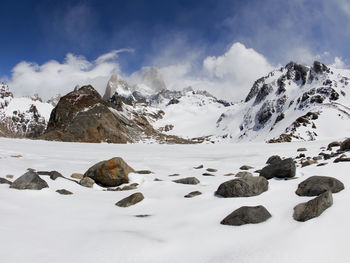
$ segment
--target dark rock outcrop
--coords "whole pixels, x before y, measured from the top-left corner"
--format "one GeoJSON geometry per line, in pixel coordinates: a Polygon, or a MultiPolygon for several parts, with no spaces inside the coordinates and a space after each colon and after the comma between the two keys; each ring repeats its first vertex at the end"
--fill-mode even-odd
{"type": "Polygon", "coordinates": [[[321,194],[315,198],[305,203],[298,204],[295,208],[294,206],[294,211],[293,218],[297,221],[304,222],[311,219],[319,216],[320,215],[328,208],[333,204],[332,192],[328,190],[321,194]]]}
{"type": "Polygon", "coordinates": [[[102,161],[98,163],[91,167],[85,172],[84,177],[89,177],[93,179],[99,185],[111,187],[120,185],[129,182],[128,174],[135,171],[120,157],[116,157],[109,160],[102,161]]]}
{"type": "Polygon", "coordinates": [[[288,158],[280,161],[276,161],[269,165],[264,167],[260,172],[260,176],[267,178],[265,179],[270,179],[274,177],[280,178],[293,177],[295,176],[296,170],[296,166],[293,159],[292,158],[288,158]]]}
{"type": "Polygon", "coordinates": [[[344,184],[336,178],[324,176],[312,176],[302,182],[298,185],[298,189],[296,190],[296,194],[300,196],[317,196],[321,194],[326,191],[330,190],[333,194],[339,192],[344,189],[344,184]]]}
{"type": "Polygon", "coordinates": [[[36,190],[40,190],[44,188],[48,188],[49,187],[47,183],[42,179],[40,177],[36,172],[30,170],[14,181],[10,186],[10,188],[12,188],[22,190],[27,189],[36,190]]]}
{"type": "Polygon", "coordinates": [[[268,182],[265,178],[260,176],[256,177],[250,176],[246,176],[244,177],[243,177],[224,182],[218,188],[216,192],[217,195],[219,195],[223,197],[246,197],[255,196],[260,194],[268,190],[268,182]]]}
{"type": "Polygon", "coordinates": [[[264,206],[259,205],[259,206],[252,207],[248,206],[243,206],[236,210],[226,217],[221,221],[221,224],[225,225],[229,225],[238,226],[246,224],[255,224],[263,222],[267,220],[272,216],[264,206]]]}

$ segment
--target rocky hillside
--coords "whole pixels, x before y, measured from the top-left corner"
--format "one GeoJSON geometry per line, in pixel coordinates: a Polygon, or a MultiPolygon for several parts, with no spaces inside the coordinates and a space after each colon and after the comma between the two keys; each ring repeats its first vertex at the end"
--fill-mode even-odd
{"type": "Polygon", "coordinates": [[[8,137],[25,137],[34,138],[40,136],[45,131],[52,107],[50,104],[42,102],[39,96],[35,95],[31,97],[14,98],[13,95],[8,86],[2,83],[0,86],[0,135],[8,137]]]}
{"type": "Polygon", "coordinates": [[[278,142],[296,140],[314,140],[318,138],[332,137],[336,131],[338,136],[348,136],[350,129],[350,109],[349,86],[350,72],[329,67],[316,61],[311,67],[290,62],[286,66],[271,72],[266,76],[256,80],[244,102],[223,114],[218,121],[218,129],[223,135],[237,141],[241,140],[250,141],[263,140],[271,142],[278,142]]]}

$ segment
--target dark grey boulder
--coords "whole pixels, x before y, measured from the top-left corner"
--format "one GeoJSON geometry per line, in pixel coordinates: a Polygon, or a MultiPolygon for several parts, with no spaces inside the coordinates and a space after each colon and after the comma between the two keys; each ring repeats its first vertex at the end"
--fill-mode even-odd
{"type": "Polygon", "coordinates": [[[73,193],[65,189],[58,189],[60,190],[56,190],[56,192],[62,195],[72,195],[73,193]]]}
{"type": "Polygon", "coordinates": [[[278,164],[281,160],[282,161],[281,157],[277,155],[272,155],[274,156],[270,156],[266,162],[266,164],[272,164],[277,162],[278,164]]]}
{"type": "Polygon", "coordinates": [[[200,183],[200,182],[197,178],[193,177],[186,177],[188,178],[183,178],[175,180],[173,180],[173,182],[182,184],[186,184],[195,185],[200,183]]]}
{"type": "Polygon", "coordinates": [[[247,176],[245,177],[239,178],[224,182],[218,188],[216,192],[217,195],[219,195],[223,197],[246,197],[255,196],[260,194],[268,190],[268,181],[263,177],[259,176],[255,177],[251,176],[247,176]]]}
{"type": "Polygon", "coordinates": [[[40,190],[44,188],[48,188],[49,187],[47,183],[42,179],[40,177],[36,172],[32,171],[29,171],[27,172],[17,179],[10,185],[10,189],[11,188],[22,190],[27,189],[36,190],[40,190]]]}
{"type": "Polygon", "coordinates": [[[204,173],[201,175],[206,176],[216,176],[214,174],[208,173],[204,173]]]}
{"type": "Polygon", "coordinates": [[[341,151],[345,151],[350,150],[350,138],[349,138],[345,140],[341,143],[340,148],[341,151]]]}
{"type": "Polygon", "coordinates": [[[294,161],[292,158],[288,158],[280,161],[275,161],[271,164],[263,168],[260,173],[260,176],[267,178],[265,179],[270,179],[274,177],[280,178],[293,177],[295,176],[296,170],[296,166],[294,161]]]}
{"type": "Polygon", "coordinates": [[[12,182],[4,178],[0,177],[0,184],[7,184],[11,185],[12,183],[12,182]]]}
{"type": "Polygon", "coordinates": [[[233,212],[221,221],[221,224],[225,225],[229,225],[238,226],[246,224],[255,224],[260,223],[265,221],[271,217],[271,215],[267,209],[263,206],[259,205],[259,206],[252,207],[248,206],[243,206],[233,212]]]}
{"type": "Polygon", "coordinates": [[[242,178],[241,177],[253,176],[253,174],[249,172],[245,171],[243,171],[236,173],[235,176],[236,177],[242,178]]]}
{"type": "Polygon", "coordinates": [[[185,195],[184,197],[186,198],[190,198],[203,194],[199,191],[195,191],[191,192],[185,195]]]}
{"type": "Polygon", "coordinates": [[[297,190],[296,189],[296,194],[300,196],[317,196],[326,191],[329,190],[333,193],[336,193],[344,189],[344,184],[336,178],[324,176],[312,176],[310,177],[299,184],[297,190]]]}
{"type": "Polygon", "coordinates": [[[211,172],[217,172],[217,169],[213,168],[207,168],[206,171],[211,172]]]}
{"type": "Polygon", "coordinates": [[[139,202],[143,200],[144,198],[143,194],[140,192],[136,193],[135,193],[121,200],[115,204],[116,206],[123,207],[128,207],[134,205],[139,202]]]}
{"type": "Polygon", "coordinates": [[[346,157],[339,157],[335,159],[334,162],[334,163],[345,162],[350,162],[350,158],[346,157]]]}
{"type": "Polygon", "coordinates": [[[140,174],[152,174],[153,172],[149,170],[137,170],[139,171],[135,171],[135,173],[140,174]]]}
{"type": "Polygon", "coordinates": [[[65,178],[62,174],[56,171],[39,171],[37,172],[39,175],[43,175],[50,176],[50,179],[55,180],[60,177],[63,178],[65,178]]]}
{"type": "Polygon", "coordinates": [[[328,208],[333,205],[333,200],[331,191],[326,191],[321,194],[315,198],[305,203],[298,204],[294,209],[293,218],[297,221],[304,222],[311,219],[319,216],[320,215],[328,208]]]}

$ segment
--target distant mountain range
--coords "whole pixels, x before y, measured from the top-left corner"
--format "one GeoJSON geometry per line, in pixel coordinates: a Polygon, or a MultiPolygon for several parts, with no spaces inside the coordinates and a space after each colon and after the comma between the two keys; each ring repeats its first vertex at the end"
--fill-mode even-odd
{"type": "Polygon", "coordinates": [[[178,143],[260,141],[271,142],[287,142],[295,140],[314,140],[320,138],[348,136],[350,129],[350,83],[350,71],[332,68],[315,61],[311,67],[291,62],[286,65],[255,81],[245,100],[237,103],[233,103],[218,99],[205,90],[194,90],[189,86],[180,91],[168,90],[160,73],[153,66],[144,74],[139,84],[131,85],[114,74],[110,79],[103,97],[91,86],[78,88],[62,97],[58,95],[46,102],[42,101],[38,95],[25,98],[15,98],[6,84],[0,84],[0,135],[7,137],[23,137],[67,141],[90,142],[130,143],[141,142],[178,143]]]}

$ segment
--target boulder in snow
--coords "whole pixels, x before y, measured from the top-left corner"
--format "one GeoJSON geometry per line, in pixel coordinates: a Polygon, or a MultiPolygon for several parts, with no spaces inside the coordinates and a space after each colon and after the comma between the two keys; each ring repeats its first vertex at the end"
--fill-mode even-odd
{"type": "Polygon", "coordinates": [[[335,178],[331,177],[323,176],[312,176],[302,182],[298,185],[298,189],[296,190],[296,194],[300,196],[317,196],[324,192],[329,190],[333,193],[336,193],[344,189],[344,184],[340,181],[335,178]]]}
{"type": "Polygon", "coordinates": [[[134,205],[139,202],[143,200],[144,198],[143,194],[140,192],[136,193],[135,193],[121,200],[115,204],[116,206],[123,207],[128,207],[134,205]]]}
{"type": "Polygon", "coordinates": [[[259,176],[255,177],[251,176],[246,176],[244,177],[235,179],[228,181],[225,182],[220,185],[215,193],[223,197],[246,197],[255,196],[260,194],[268,190],[268,181],[263,177],[259,176]]]}
{"type": "Polygon", "coordinates": [[[260,173],[260,176],[267,178],[265,179],[270,179],[274,177],[280,178],[293,177],[295,176],[296,170],[296,166],[293,159],[292,158],[288,158],[280,161],[275,161],[271,164],[263,168],[260,173]]]}
{"type": "Polygon", "coordinates": [[[37,173],[31,170],[30,170],[24,174],[13,182],[10,186],[10,188],[12,188],[22,190],[27,189],[36,190],[40,190],[44,188],[48,188],[49,187],[47,183],[42,179],[40,177],[37,173]]]}
{"type": "Polygon", "coordinates": [[[259,205],[254,207],[248,206],[243,206],[233,212],[221,221],[221,224],[226,225],[231,225],[238,226],[246,224],[255,224],[260,223],[265,221],[271,217],[271,215],[267,209],[263,206],[259,205]]]}

